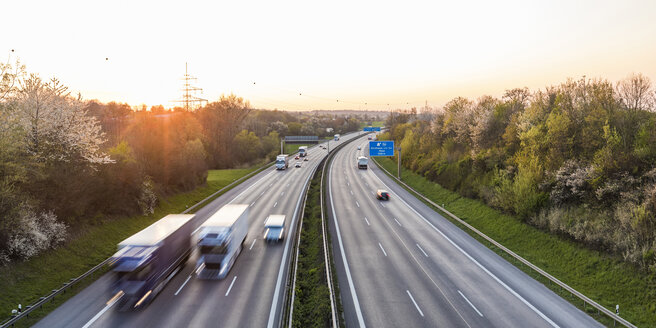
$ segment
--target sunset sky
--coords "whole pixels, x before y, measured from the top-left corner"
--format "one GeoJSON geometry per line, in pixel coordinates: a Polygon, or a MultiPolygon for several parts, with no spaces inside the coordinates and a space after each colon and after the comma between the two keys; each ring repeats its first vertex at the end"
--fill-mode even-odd
{"type": "Polygon", "coordinates": [[[656,82],[656,1],[401,1],[395,2],[379,1],[231,1],[39,1],[21,0],[2,3],[0,54],[12,61],[18,57],[30,73],[37,73],[44,78],[56,77],[85,98],[171,107],[179,97],[186,61],[190,73],[198,78],[195,84],[205,90],[201,97],[214,101],[222,94],[234,93],[246,99],[256,108],[301,109],[393,109],[424,105],[439,106],[457,96],[476,98],[485,94],[500,96],[506,89],[525,86],[536,89],[582,76],[606,78],[614,82],[634,72],[641,72],[656,82]]]}

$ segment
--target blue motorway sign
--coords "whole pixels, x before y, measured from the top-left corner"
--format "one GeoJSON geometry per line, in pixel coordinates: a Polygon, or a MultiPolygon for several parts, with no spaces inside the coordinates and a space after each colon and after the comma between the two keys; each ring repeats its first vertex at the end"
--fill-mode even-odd
{"type": "Polygon", "coordinates": [[[394,156],[394,141],[369,141],[369,156],[394,156]]]}
{"type": "Polygon", "coordinates": [[[368,132],[381,131],[381,128],[379,127],[364,127],[363,130],[364,132],[368,132]]]}

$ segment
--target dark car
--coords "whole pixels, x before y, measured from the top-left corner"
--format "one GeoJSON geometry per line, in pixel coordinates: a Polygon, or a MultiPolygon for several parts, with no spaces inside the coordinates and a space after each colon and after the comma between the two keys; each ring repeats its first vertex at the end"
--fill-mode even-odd
{"type": "Polygon", "coordinates": [[[385,190],[377,190],[377,191],[376,195],[377,199],[382,200],[389,200],[389,192],[385,190]]]}

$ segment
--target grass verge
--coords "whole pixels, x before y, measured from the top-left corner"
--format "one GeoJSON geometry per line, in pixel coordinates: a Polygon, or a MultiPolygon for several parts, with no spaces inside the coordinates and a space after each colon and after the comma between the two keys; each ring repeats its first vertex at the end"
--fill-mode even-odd
{"type": "MultiPolygon", "coordinates": [[[[50,291],[61,287],[63,283],[84,273],[116,252],[116,245],[122,240],[141,230],[169,213],[179,213],[236,180],[258,169],[258,166],[246,169],[220,170],[209,170],[207,184],[189,192],[180,193],[161,200],[159,205],[151,215],[127,217],[110,220],[85,228],[64,245],[36,256],[27,261],[16,263],[0,268],[0,288],[1,293],[0,300],[0,321],[4,322],[19,303],[24,306],[35,303],[41,297],[47,295],[50,291]]],[[[15,327],[29,327],[83,288],[87,286],[108,269],[105,268],[76,285],[44,306],[42,310],[33,311],[29,317],[19,321],[15,327]]]]}
{"type": "Polygon", "coordinates": [[[320,166],[313,177],[307,197],[301,231],[296,279],[296,285],[294,303],[294,311],[292,321],[292,327],[331,327],[331,313],[330,296],[326,278],[322,233],[320,187],[322,173],[320,166]]]}
{"type": "MultiPolygon", "coordinates": [[[[545,232],[491,208],[480,201],[463,197],[409,170],[402,168],[402,178],[404,182],[436,203],[442,204],[450,211],[485,234],[565,283],[609,309],[614,310],[616,304],[620,304],[620,315],[639,327],[656,327],[656,277],[643,272],[613,256],[586,248],[572,241],[545,232]]],[[[608,326],[613,326],[613,320],[602,314],[598,315],[597,310],[589,306],[585,307],[582,301],[527,267],[455,221],[450,220],[455,224],[514,265],[602,323],[608,326]]],[[[376,158],[377,163],[394,175],[398,172],[396,162],[388,158],[376,158]]],[[[450,219],[446,214],[445,218],[450,219]]]]}

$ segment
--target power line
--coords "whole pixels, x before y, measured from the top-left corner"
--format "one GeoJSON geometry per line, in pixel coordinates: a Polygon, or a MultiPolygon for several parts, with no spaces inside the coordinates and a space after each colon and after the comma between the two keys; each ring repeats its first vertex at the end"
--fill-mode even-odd
{"type": "Polygon", "coordinates": [[[197,80],[197,78],[192,76],[188,73],[187,67],[187,63],[185,63],[185,73],[182,79],[183,81],[183,89],[180,91],[183,91],[182,99],[172,101],[174,102],[183,104],[186,111],[194,110],[202,106],[204,102],[206,105],[208,100],[193,95],[198,92],[202,93],[202,89],[192,85],[191,82],[197,80]]]}

